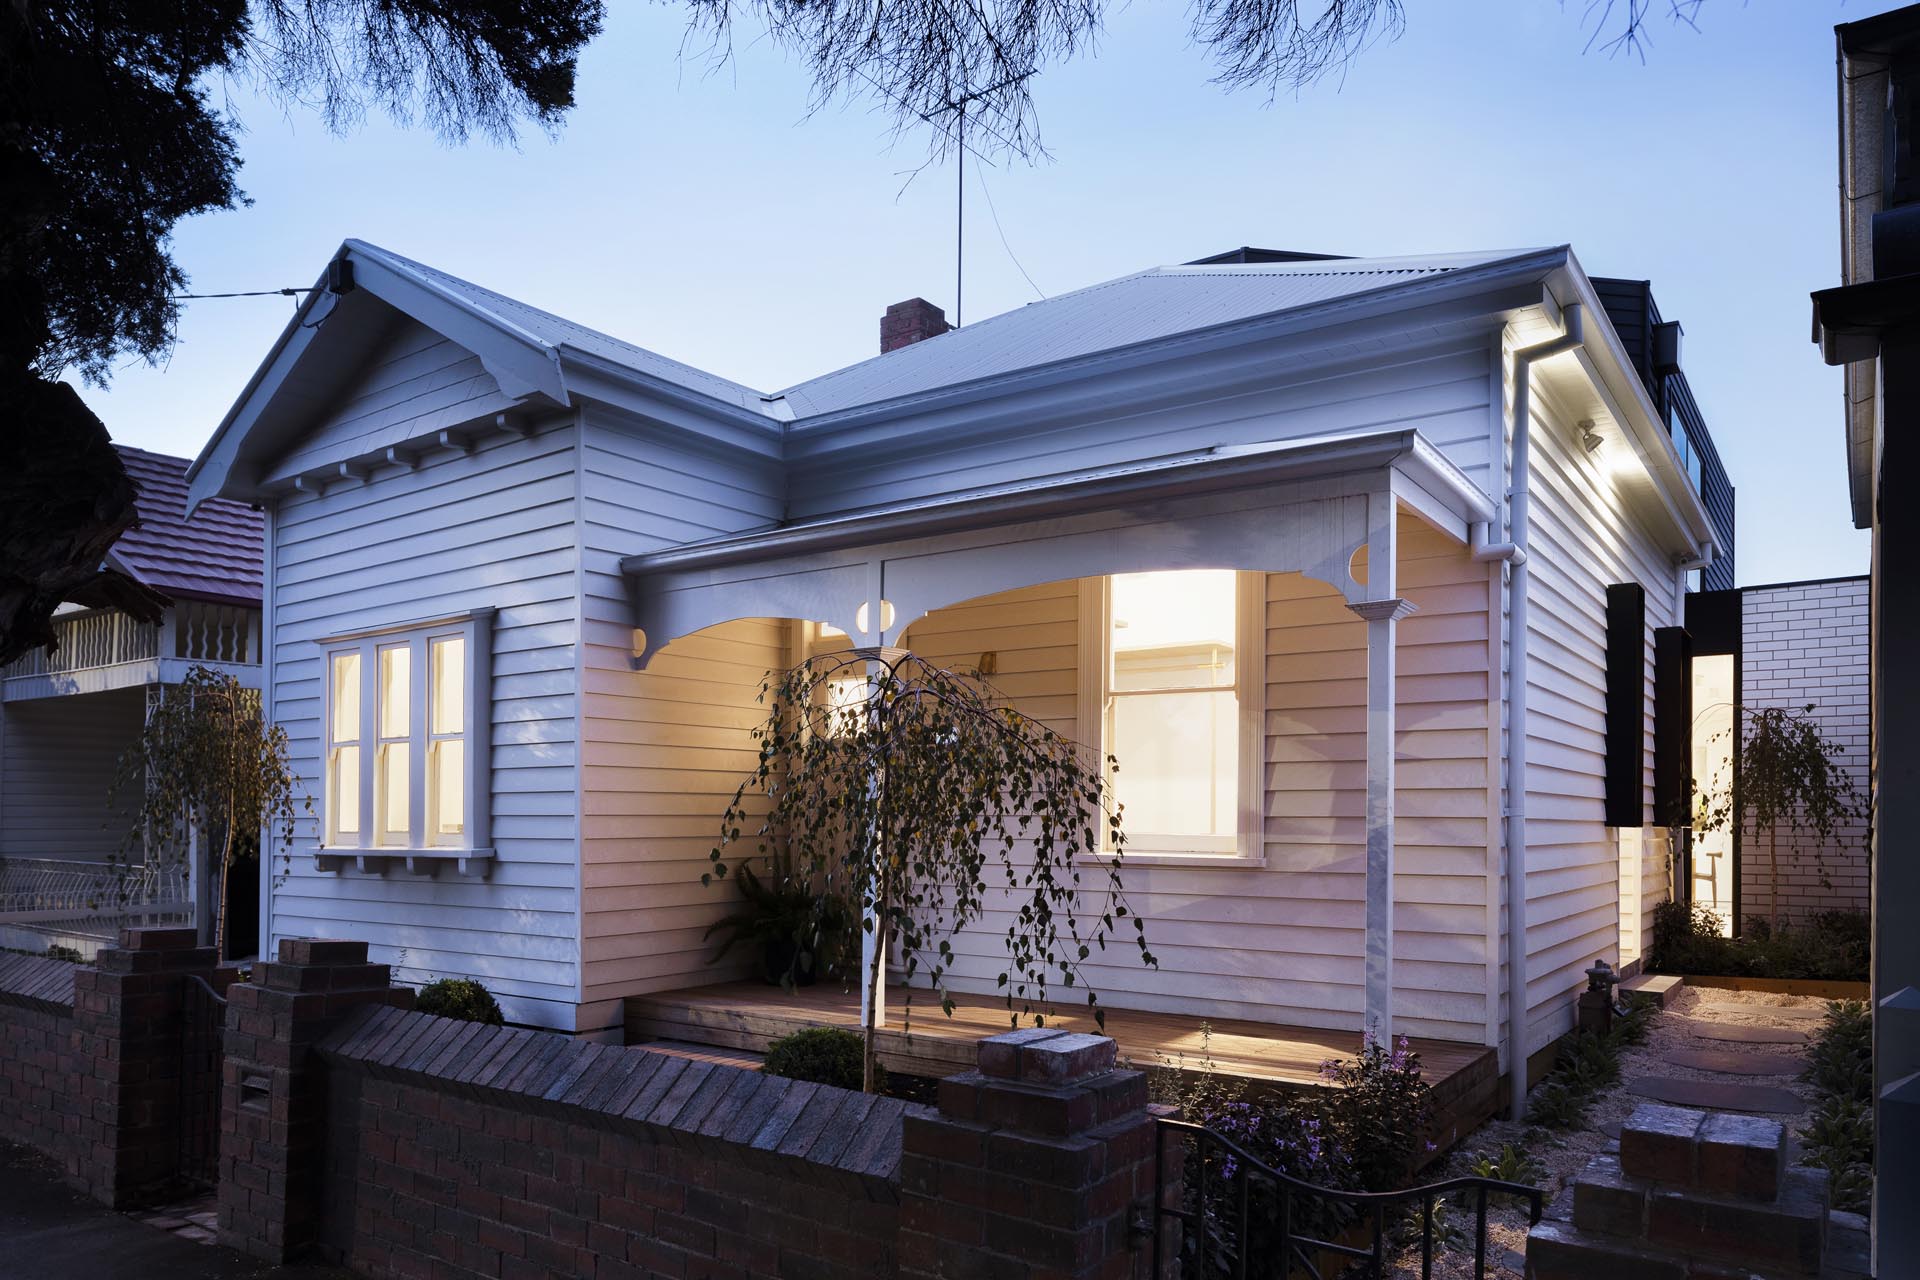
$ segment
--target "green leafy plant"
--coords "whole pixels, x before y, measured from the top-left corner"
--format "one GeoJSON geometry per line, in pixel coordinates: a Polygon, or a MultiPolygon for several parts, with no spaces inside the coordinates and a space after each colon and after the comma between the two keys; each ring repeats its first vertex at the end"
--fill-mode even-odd
{"type": "Polygon", "coordinates": [[[77,964],[83,962],[82,954],[74,948],[58,944],[48,945],[44,954],[47,958],[59,960],[77,964]]]}
{"type": "Polygon", "coordinates": [[[1668,901],[1655,908],[1650,968],[1669,973],[1839,981],[1865,981],[1870,955],[1869,921],[1865,913],[1839,910],[1814,913],[1799,925],[1774,927],[1762,917],[1749,918],[1744,937],[1726,938],[1722,918],[1706,908],[1668,901]]]}
{"type": "MultiPolygon", "coordinates": [[[[950,671],[902,650],[865,649],[814,657],[764,684],[760,695],[770,712],[754,734],[760,745],[757,768],[741,783],[724,815],[707,882],[726,876],[742,855],[780,858],[799,881],[856,906],[873,947],[864,981],[879,989],[896,942],[909,987],[923,976],[950,1017],[955,1006],[948,981],[957,959],[952,939],[1007,898],[1006,967],[996,976],[1014,1023],[1024,1014],[1043,1024],[1055,985],[1081,991],[1100,1026],[1105,1016],[1081,968],[1129,925],[1141,963],[1157,965],[1122,891],[1120,813],[1099,762],[1087,760],[1077,744],[999,700],[977,676],[950,671]],[[1101,853],[1106,833],[1097,902],[1082,884],[1084,858],[1101,853]]],[[[870,1001],[864,1032],[868,1076],[874,1064],[876,1001],[870,1001]]]]}
{"type": "Polygon", "coordinates": [[[1592,1102],[1588,1096],[1577,1091],[1565,1080],[1554,1076],[1536,1087],[1529,1098],[1527,1119],[1531,1123],[1548,1129],[1565,1130],[1578,1128],[1585,1123],[1592,1102]]]}
{"type": "Polygon", "coordinates": [[[1830,1200],[1835,1208],[1864,1213],[1871,1203],[1874,1142],[1872,1109],[1873,1089],[1872,1028],[1870,1006],[1860,1001],[1829,1002],[1823,1027],[1809,1047],[1803,1078],[1816,1087],[1817,1097],[1802,1135],[1803,1163],[1828,1171],[1830,1200]]]}
{"type": "MultiPolygon", "coordinates": [[[[1754,830],[1765,835],[1768,861],[1769,900],[1768,923],[1779,927],[1779,887],[1778,844],[1780,829],[1812,832],[1824,846],[1841,827],[1859,818],[1861,810],[1850,775],[1836,762],[1844,747],[1824,737],[1811,717],[1815,703],[1799,709],[1734,707],[1734,727],[1714,736],[1720,741],[1739,731],[1738,752],[1725,752],[1726,762],[1704,787],[1695,782],[1694,829],[1703,832],[1731,831],[1751,817],[1754,830]]],[[[1823,858],[1815,852],[1822,886],[1829,884],[1823,858]]]]}
{"type": "Polygon", "coordinates": [[[1516,1183],[1533,1184],[1544,1178],[1544,1170],[1525,1148],[1511,1143],[1503,1143],[1497,1154],[1479,1154],[1469,1158],[1465,1167],[1472,1176],[1516,1183]]]}
{"type": "Polygon", "coordinates": [[[458,978],[447,978],[428,983],[418,991],[414,1007],[416,1011],[437,1016],[500,1026],[504,1021],[501,1009],[493,995],[477,980],[458,978]]]}
{"type": "Polygon", "coordinates": [[[717,960],[743,942],[759,945],[762,978],[790,990],[838,973],[846,955],[851,922],[845,903],[838,896],[816,892],[788,867],[773,867],[771,879],[762,879],[747,861],[736,867],[736,878],[744,903],[743,908],[714,923],[704,936],[725,932],[713,958],[717,960]]]}
{"type": "MultiPolygon", "coordinates": [[[[125,896],[136,849],[149,861],[184,862],[193,831],[208,837],[205,869],[214,881],[216,955],[225,955],[229,871],[237,858],[255,856],[261,833],[279,843],[290,870],[298,782],[289,763],[286,733],[264,719],[259,691],[244,688],[234,675],[195,665],[178,685],[166,686],[151,704],[139,739],[121,756],[107,802],[110,812],[131,802],[131,820],[114,861],[125,896]]],[[[304,811],[312,813],[311,796],[304,798],[304,811]]]]}
{"type": "Polygon", "coordinates": [[[1624,1007],[1624,1012],[1616,1011],[1612,1024],[1606,1038],[1616,1055],[1624,1048],[1643,1044],[1647,1039],[1653,1017],[1658,1007],[1652,1000],[1643,998],[1630,998],[1624,1007]]]}
{"type": "Polygon", "coordinates": [[[1402,1036],[1392,1048],[1370,1035],[1357,1058],[1323,1062],[1320,1076],[1337,1087],[1314,1095],[1315,1110],[1323,1122],[1327,1141],[1350,1153],[1359,1188],[1373,1192],[1394,1189],[1406,1181],[1435,1147],[1428,1139],[1433,1117],[1431,1088],[1422,1078],[1419,1056],[1402,1036]]]}
{"type": "MultiPolygon", "coordinates": [[[[861,1090],[865,1081],[865,1057],[863,1037],[848,1030],[831,1027],[815,1027],[801,1030],[779,1038],[769,1045],[762,1068],[762,1073],[853,1090],[861,1090]]],[[[883,1092],[887,1087],[887,1072],[877,1062],[874,1066],[871,1092],[883,1092]]]]}

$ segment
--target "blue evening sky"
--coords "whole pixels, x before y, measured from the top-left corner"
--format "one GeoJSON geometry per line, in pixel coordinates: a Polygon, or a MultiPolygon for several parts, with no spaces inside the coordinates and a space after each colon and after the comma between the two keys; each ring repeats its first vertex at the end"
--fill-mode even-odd
{"type": "MultiPolygon", "coordinates": [[[[984,169],[999,232],[969,160],[964,314],[976,320],[1034,299],[1007,247],[1048,294],[1244,244],[1369,255],[1572,244],[1589,273],[1652,279],[1662,313],[1686,326],[1685,367],[1739,494],[1738,571],[1743,584],[1864,572],[1868,545],[1847,518],[1839,373],[1822,365],[1810,340],[1808,291],[1838,282],[1834,25],[1897,7],[1891,0],[1706,0],[1697,34],[1656,17],[1648,63],[1583,51],[1580,0],[1409,0],[1407,34],[1364,55],[1345,76],[1272,103],[1210,86],[1206,61],[1187,41],[1179,4],[1137,3],[1115,11],[1097,57],[1047,72],[1035,85],[1050,163],[984,169]]],[[[872,355],[885,304],[918,294],[951,310],[954,290],[954,171],[933,168],[900,190],[923,153],[920,138],[892,142],[885,121],[862,104],[808,117],[805,72],[743,31],[737,60],[715,74],[697,57],[682,61],[680,9],[614,0],[607,30],[581,62],[578,105],[557,138],[451,148],[378,119],[336,138],[312,115],[228,91],[246,126],[242,180],[253,205],[181,224],[175,247],[198,292],[309,285],[341,239],[357,236],[684,361],[766,390],[872,355]]],[[[190,302],[165,368],[129,367],[87,398],[118,440],[176,454],[196,454],[285,321],[284,298],[190,302]]]]}

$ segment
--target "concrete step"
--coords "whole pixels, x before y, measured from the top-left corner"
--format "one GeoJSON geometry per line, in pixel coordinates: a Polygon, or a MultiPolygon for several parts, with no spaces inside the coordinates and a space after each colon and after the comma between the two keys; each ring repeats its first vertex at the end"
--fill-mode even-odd
{"type": "Polygon", "coordinates": [[[1623,1000],[1643,1000],[1650,1001],[1663,1008],[1670,1004],[1684,985],[1684,978],[1677,975],[1642,974],[1619,983],[1618,991],[1623,1000]]]}

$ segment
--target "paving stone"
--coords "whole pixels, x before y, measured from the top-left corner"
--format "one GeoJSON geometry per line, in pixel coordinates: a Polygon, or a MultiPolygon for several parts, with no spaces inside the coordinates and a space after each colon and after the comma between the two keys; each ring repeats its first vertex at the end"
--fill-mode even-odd
{"type": "Polygon", "coordinates": [[[1697,1130],[1706,1118],[1704,1112],[1655,1103],[1639,1104],[1622,1126],[1621,1143],[1621,1163],[1626,1173],[1668,1184],[1691,1185],[1693,1181],[1697,1130]]]}
{"type": "Polygon", "coordinates": [[[1761,1053],[1743,1053],[1727,1050],[1700,1049],[1696,1050],[1678,1050],[1667,1053],[1661,1060],[1669,1065],[1694,1070],[1720,1072],[1730,1074],[1760,1076],[1797,1076],[1805,1066],[1801,1058],[1783,1054],[1761,1053]]]}
{"type": "Polygon", "coordinates": [[[1772,1201],[1778,1196],[1786,1158],[1786,1133],[1781,1123],[1758,1116],[1717,1113],[1710,1115],[1699,1131],[1699,1149],[1697,1155],[1697,1182],[1702,1189],[1760,1201],[1772,1201]]]}
{"type": "Polygon", "coordinates": [[[1709,1013],[1717,1015],[1754,1016],[1772,1017],[1794,1021],[1822,1022],[1825,1017],[1825,1009],[1800,1006],[1785,1006],[1732,1002],[1702,1002],[1694,1007],[1693,1013],[1709,1013]]]}
{"type": "Polygon", "coordinates": [[[1775,1086],[1755,1085],[1661,1077],[1643,1077],[1629,1082],[1628,1091],[1634,1095],[1684,1107],[1772,1114],[1797,1114],[1807,1109],[1805,1101],[1789,1091],[1775,1086]]]}
{"type": "Polygon", "coordinates": [[[1618,988],[1621,998],[1628,1001],[1650,1001],[1659,1007],[1664,1007],[1672,1003],[1684,985],[1684,979],[1677,975],[1641,974],[1622,982],[1618,988]]]}
{"type": "Polygon", "coordinates": [[[1694,1036],[1705,1039],[1733,1043],[1764,1044],[1806,1044],[1808,1039],[1805,1033],[1791,1029],[1694,1022],[1689,1029],[1694,1036]]]}

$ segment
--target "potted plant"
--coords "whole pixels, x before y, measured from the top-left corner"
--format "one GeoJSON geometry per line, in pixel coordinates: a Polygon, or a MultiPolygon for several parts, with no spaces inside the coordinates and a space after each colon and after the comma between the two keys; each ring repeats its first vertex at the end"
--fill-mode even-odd
{"type": "Polygon", "coordinates": [[[834,972],[843,952],[851,921],[844,902],[835,895],[819,893],[789,868],[775,863],[769,880],[757,875],[749,862],[737,867],[742,908],[714,923],[704,936],[726,933],[714,955],[716,961],[742,943],[758,944],[762,979],[787,988],[812,985],[825,973],[834,972]]]}

